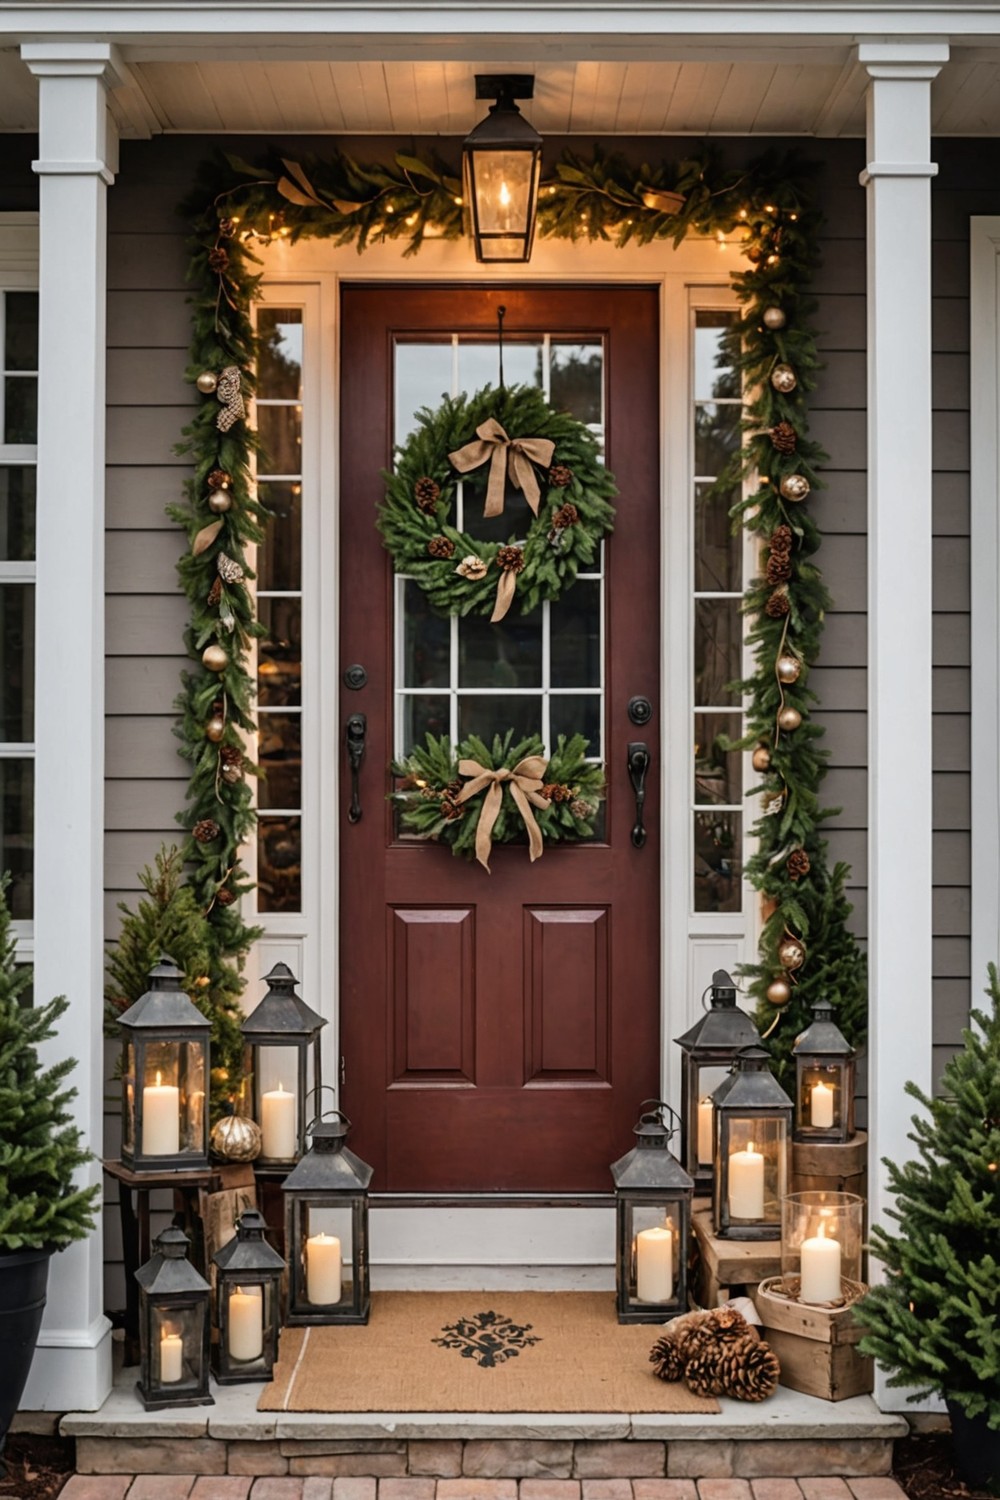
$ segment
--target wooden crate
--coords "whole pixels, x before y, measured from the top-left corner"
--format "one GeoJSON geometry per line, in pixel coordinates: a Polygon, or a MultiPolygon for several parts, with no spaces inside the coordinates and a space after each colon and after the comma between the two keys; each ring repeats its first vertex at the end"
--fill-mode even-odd
{"type": "Polygon", "coordinates": [[[761,1241],[746,1241],[717,1238],[714,1234],[710,1207],[696,1208],[692,1218],[692,1226],[700,1255],[695,1294],[701,1306],[711,1308],[754,1288],[760,1281],[779,1275],[781,1269],[781,1249],[779,1240],[761,1241]]]}
{"type": "Polygon", "coordinates": [[[865,1330],[854,1321],[851,1307],[834,1310],[807,1306],[775,1295],[764,1281],[752,1295],[763,1326],[763,1334],[781,1364],[780,1384],[790,1389],[831,1401],[837,1401],[873,1391],[874,1361],[859,1353],[856,1347],[865,1330]]]}
{"type": "Polygon", "coordinates": [[[825,1190],[855,1193],[864,1199],[867,1195],[867,1133],[858,1132],[844,1144],[819,1142],[793,1142],[791,1191],[825,1190]]]}

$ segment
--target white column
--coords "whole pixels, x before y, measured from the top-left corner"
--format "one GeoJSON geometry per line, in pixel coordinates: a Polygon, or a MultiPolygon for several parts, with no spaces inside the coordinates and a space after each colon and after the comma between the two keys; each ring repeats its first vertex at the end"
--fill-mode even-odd
{"type": "MultiPolygon", "coordinates": [[[[100,1182],[104,1091],[103,1043],[104,509],[106,289],[106,195],[115,171],[116,136],[107,109],[107,88],[117,80],[110,46],[96,43],[42,43],[23,46],[21,54],[40,84],[40,155],[33,168],[40,176],[40,297],[36,637],[35,991],[40,1000],[64,993],[70,1000],[52,1055],[76,1057],[76,1119],[97,1159],[86,1172],[87,1180],[100,1182]]],[[[103,1402],[111,1386],[111,1328],[103,1312],[103,1237],[98,1231],[52,1259],[45,1320],[23,1404],[26,1409],[94,1409],[103,1402]]]]}
{"type": "MultiPolygon", "coordinates": [[[[887,1190],[882,1156],[902,1162],[913,1153],[906,1133],[914,1104],[903,1092],[908,1078],[930,1088],[932,1048],[932,562],[931,235],[930,179],[938,170],[930,160],[930,86],[949,54],[945,44],[861,43],[858,58],[868,71],[866,188],[868,227],[868,486],[869,964],[870,1000],[869,1108],[871,1221],[886,1224],[887,1190]]],[[[875,1397],[888,1408],[901,1406],[901,1394],[888,1391],[879,1371],[875,1397]]]]}

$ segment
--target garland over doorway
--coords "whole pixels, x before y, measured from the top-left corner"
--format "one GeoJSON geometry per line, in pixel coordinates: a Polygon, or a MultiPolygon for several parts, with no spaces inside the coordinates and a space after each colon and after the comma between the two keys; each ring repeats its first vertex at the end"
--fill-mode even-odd
{"type": "MultiPolygon", "coordinates": [[[[744,683],[746,737],[760,781],[748,793],[761,801],[748,877],[765,904],[758,962],[745,971],[781,1070],[818,997],[834,1001],[839,1027],[853,1043],[863,1039],[866,1005],[865,961],[847,925],[846,864],[829,865],[822,825],[834,812],[821,806],[819,792],[827,756],[811,711],[817,700],[808,683],[829,601],[815,558],[822,540],[808,504],[826,456],[808,435],[807,398],[814,387],[818,360],[807,287],[819,257],[820,216],[810,193],[809,171],[793,158],[768,155],[738,171],[708,150],[680,162],[632,167],[619,155],[564,156],[539,195],[539,233],[563,239],[680,243],[689,233],[738,243],[746,265],[731,278],[742,312],[726,336],[726,354],[747,391],[743,447],[716,484],[718,494],[743,493],[733,516],[759,543],[759,569],[746,590],[744,605],[756,667],[744,683]]],[[[459,177],[441,158],[398,153],[388,163],[361,165],[335,148],[323,160],[268,157],[258,166],[228,155],[205,167],[197,194],[190,202],[193,329],[188,377],[204,398],[180,445],[194,466],[184,502],[170,512],[187,530],[191,548],[178,569],[191,609],[185,641],[192,660],[178,702],[181,751],[191,766],[187,808],[178,817],[190,835],[186,848],[193,886],[225,953],[245,952],[250,936],[236,899],[250,888],[238,855],[255,824],[245,740],[254,730],[248,650],[261,629],[254,613],[247,549],[262,539],[268,518],[250,480],[256,437],[247,420],[256,349],[250,310],[260,281],[254,247],[282,238],[322,237],[363,250],[374,241],[404,240],[406,256],[417,253],[426,238],[458,239],[466,232],[459,177]]]]}

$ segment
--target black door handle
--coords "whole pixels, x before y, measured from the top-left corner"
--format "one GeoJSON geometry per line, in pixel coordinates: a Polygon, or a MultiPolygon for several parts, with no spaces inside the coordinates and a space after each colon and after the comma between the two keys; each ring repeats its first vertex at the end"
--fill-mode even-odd
{"type": "Polygon", "coordinates": [[[644,742],[630,742],[627,747],[628,774],[635,794],[636,804],[636,820],[631,832],[631,841],[634,847],[639,848],[643,847],[646,841],[646,832],[643,821],[643,812],[646,793],[645,782],[651,759],[648,747],[644,742]]]}
{"type": "Polygon", "coordinates": [[[359,782],[360,767],[365,754],[367,731],[367,719],[365,714],[359,712],[350,715],[347,721],[345,735],[347,752],[351,773],[351,800],[348,812],[348,819],[351,824],[357,823],[362,817],[359,782]]]}

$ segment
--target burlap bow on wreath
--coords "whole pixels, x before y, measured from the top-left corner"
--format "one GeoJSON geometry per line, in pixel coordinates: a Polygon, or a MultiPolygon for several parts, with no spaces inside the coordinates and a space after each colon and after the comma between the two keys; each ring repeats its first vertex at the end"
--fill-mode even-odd
{"type": "Polygon", "coordinates": [[[476,830],[475,851],[477,859],[490,874],[489,861],[492,849],[492,831],[501,810],[504,784],[508,785],[513,799],[521,815],[528,835],[530,860],[534,862],[543,853],[543,837],[531,809],[532,805],[544,811],[550,804],[540,792],[548,762],[543,756],[530,756],[523,759],[512,768],[488,769],[475,760],[461,759],[458,765],[459,775],[468,779],[455,800],[460,805],[487,787],[476,830]]]}
{"type": "Polygon", "coordinates": [[[555,441],[536,437],[509,438],[503,426],[491,416],[476,428],[477,438],[448,454],[449,461],[461,473],[470,472],[490,460],[490,467],[484,517],[489,518],[503,514],[505,479],[508,474],[515,487],[521,490],[532,512],[537,516],[541,497],[534,464],[547,470],[551,464],[555,449],[555,441]]]}

